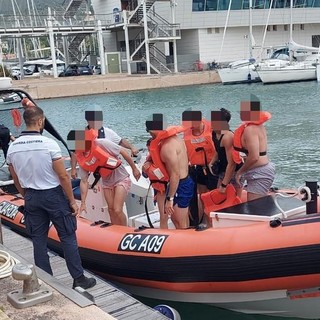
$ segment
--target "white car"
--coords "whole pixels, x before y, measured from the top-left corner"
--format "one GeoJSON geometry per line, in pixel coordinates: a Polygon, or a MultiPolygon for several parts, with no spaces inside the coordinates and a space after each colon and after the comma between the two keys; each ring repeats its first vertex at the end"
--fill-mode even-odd
{"type": "MultiPolygon", "coordinates": [[[[21,78],[21,73],[20,68],[19,66],[15,66],[10,69],[11,73],[11,77],[16,80],[20,80],[21,78]]],[[[24,72],[24,76],[29,76],[33,74],[33,72],[29,69],[25,67],[23,67],[24,72]]]]}
{"type": "MultiPolygon", "coordinates": [[[[41,69],[41,73],[46,76],[53,76],[53,66],[51,63],[50,65],[44,66],[41,69]]],[[[65,64],[63,63],[57,63],[57,72],[58,76],[61,72],[63,72],[65,68],[65,64]]]]}

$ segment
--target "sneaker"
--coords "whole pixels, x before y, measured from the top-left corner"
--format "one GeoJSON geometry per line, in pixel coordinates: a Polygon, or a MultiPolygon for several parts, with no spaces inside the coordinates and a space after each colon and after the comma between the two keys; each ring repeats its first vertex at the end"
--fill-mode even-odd
{"type": "Polygon", "coordinates": [[[96,279],[92,278],[89,278],[84,275],[83,275],[78,278],[74,279],[73,285],[73,289],[77,287],[80,287],[84,289],[88,289],[94,287],[96,284],[96,279]]]}

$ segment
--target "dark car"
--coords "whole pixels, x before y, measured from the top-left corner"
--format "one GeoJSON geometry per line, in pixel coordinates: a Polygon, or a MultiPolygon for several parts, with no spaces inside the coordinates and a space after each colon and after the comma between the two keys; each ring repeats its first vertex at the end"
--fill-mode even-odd
{"type": "Polygon", "coordinates": [[[93,73],[92,67],[91,69],[90,66],[86,65],[81,65],[75,64],[73,65],[69,65],[64,71],[59,74],[59,77],[73,76],[88,75],[92,75],[93,73]]]}

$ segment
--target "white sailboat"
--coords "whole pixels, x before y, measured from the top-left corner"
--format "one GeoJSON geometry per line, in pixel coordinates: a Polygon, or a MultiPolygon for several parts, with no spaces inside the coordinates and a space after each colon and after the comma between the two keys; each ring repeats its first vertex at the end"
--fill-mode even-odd
{"type": "MultiPolygon", "coordinates": [[[[255,69],[255,64],[256,60],[253,58],[253,54],[252,50],[254,41],[253,37],[252,26],[252,0],[250,0],[249,3],[249,54],[250,58],[246,59],[238,60],[229,64],[226,68],[218,69],[218,73],[223,84],[248,83],[261,81],[260,80],[259,76],[255,69]]],[[[228,11],[230,10],[231,2],[230,0],[228,11]]]]}
{"type": "Polygon", "coordinates": [[[317,48],[310,47],[299,45],[293,41],[292,35],[293,25],[292,18],[293,0],[291,0],[290,5],[290,26],[289,61],[285,61],[277,59],[271,59],[259,64],[257,71],[260,77],[261,81],[265,84],[287,82],[293,82],[315,80],[317,79],[316,67],[319,62],[319,49],[317,48]],[[301,51],[305,53],[304,57],[295,58],[293,53],[301,51]]]}

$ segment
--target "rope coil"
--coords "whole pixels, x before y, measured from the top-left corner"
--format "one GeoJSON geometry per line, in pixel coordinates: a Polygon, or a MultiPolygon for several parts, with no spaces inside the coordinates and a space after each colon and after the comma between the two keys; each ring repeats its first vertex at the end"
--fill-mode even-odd
{"type": "Polygon", "coordinates": [[[12,272],[12,269],[15,264],[19,263],[21,262],[17,259],[11,256],[8,252],[0,250],[0,279],[11,276],[12,272]]]}

